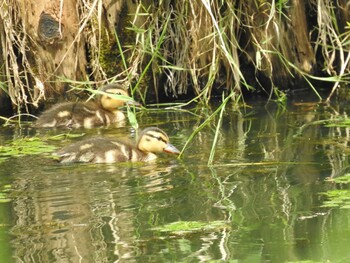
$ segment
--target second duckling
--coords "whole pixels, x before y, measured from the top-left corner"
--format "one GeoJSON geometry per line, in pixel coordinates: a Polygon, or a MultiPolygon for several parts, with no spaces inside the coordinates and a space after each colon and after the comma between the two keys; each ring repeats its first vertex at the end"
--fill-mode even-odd
{"type": "Polygon", "coordinates": [[[162,152],[174,154],[179,154],[180,152],[176,147],[169,143],[169,138],[165,132],[158,128],[154,127],[150,127],[143,130],[140,135],[136,145],[133,145],[129,143],[101,137],[90,138],[73,144],[63,148],[56,153],[59,158],[61,163],[71,163],[75,162],[90,163],[110,163],[130,161],[132,162],[141,161],[151,161],[157,158],[156,153],[160,153],[162,152]]]}
{"type": "MultiPolygon", "coordinates": [[[[124,114],[118,108],[129,102],[137,104],[135,101],[127,101],[110,97],[104,94],[102,95],[98,94],[95,102],[67,102],[58,104],[49,109],[41,114],[34,124],[35,127],[44,128],[51,128],[55,127],[60,128],[78,128],[82,127],[86,128],[90,128],[98,126],[103,126],[123,121],[125,118],[124,114]]],[[[109,84],[98,89],[103,92],[118,95],[128,96],[127,91],[122,88],[119,84],[109,84]]]]}

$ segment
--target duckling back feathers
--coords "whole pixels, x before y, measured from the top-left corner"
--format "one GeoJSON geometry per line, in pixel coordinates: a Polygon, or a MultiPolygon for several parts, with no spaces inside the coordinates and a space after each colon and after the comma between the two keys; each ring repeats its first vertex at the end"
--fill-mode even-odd
{"type": "Polygon", "coordinates": [[[150,161],[157,158],[155,153],[165,152],[168,153],[178,154],[179,150],[169,143],[169,137],[161,130],[155,127],[151,127],[146,129],[140,134],[140,138],[136,146],[126,142],[99,137],[88,139],[75,143],[62,149],[56,153],[60,158],[61,163],[83,162],[98,163],[110,163],[130,161],[134,162],[137,161],[150,161]]]}
{"type": "Polygon", "coordinates": [[[75,143],[64,148],[57,152],[57,154],[60,158],[60,162],[63,163],[81,162],[84,163],[110,163],[132,161],[149,161],[154,159],[157,157],[151,153],[146,153],[142,152],[128,143],[101,137],[95,137],[75,143]]]}
{"type": "MultiPolygon", "coordinates": [[[[79,127],[90,128],[97,126],[101,126],[119,122],[125,119],[124,114],[117,109],[124,105],[125,101],[120,99],[112,98],[104,94],[97,95],[95,102],[67,102],[58,104],[43,113],[35,123],[35,127],[51,128],[52,127],[81,128],[79,127]]],[[[110,84],[102,87],[98,90],[112,94],[128,96],[128,93],[117,84],[110,84]]]]}
{"type": "Polygon", "coordinates": [[[84,103],[82,102],[78,102],[74,103],[70,102],[61,103],[54,106],[42,114],[39,119],[35,122],[35,126],[38,127],[48,128],[55,127],[78,128],[82,127],[87,128],[91,128],[95,126],[99,126],[108,125],[112,123],[119,122],[125,119],[125,117],[123,113],[119,111],[111,112],[99,107],[97,103],[93,102],[84,103]]]}

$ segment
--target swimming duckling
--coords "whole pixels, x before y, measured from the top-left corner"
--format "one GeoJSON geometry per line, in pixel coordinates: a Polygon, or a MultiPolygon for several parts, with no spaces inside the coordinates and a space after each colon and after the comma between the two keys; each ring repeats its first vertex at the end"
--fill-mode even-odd
{"type": "MultiPolygon", "coordinates": [[[[98,94],[96,97],[96,101],[86,102],[71,102],[59,103],[46,111],[35,121],[34,125],[35,127],[46,128],[58,127],[65,128],[78,128],[82,127],[86,128],[90,128],[98,126],[102,126],[123,121],[125,118],[124,113],[117,109],[128,102],[137,103],[133,101],[127,101],[110,97],[104,94],[98,94]]],[[[128,93],[118,84],[109,84],[100,88],[99,90],[106,93],[128,96],[128,93]]]]}
{"type": "Polygon", "coordinates": [[[59,158],[61,163],[71,163],[75,162],[90,163],[110,163],[130,161],[132,162],[141,161],[151,161],[157,158],[156,153],[164,152],[174,154],[179,154],[180,152],[176,147],[169,143],[169,139],[166,133],[160,129],[155,127],[150,127],[143,130],[140,135],[136,145],[132,145],[124,142],[101,137],[97,137],[84,140],[65,147],[55,153],[59,158]]]}

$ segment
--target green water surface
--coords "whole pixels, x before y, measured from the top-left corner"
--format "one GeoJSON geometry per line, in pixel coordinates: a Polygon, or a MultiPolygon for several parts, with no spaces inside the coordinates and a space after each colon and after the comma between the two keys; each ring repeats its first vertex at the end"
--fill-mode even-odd
{"type": "MultiPolygon", "coordinates": [[[[348,174],[350,130],[347,125],[327,125],[331,119],[346,118],[346,110],[318,104],[303,104],[289,105],[287,111],[282,111],[277,106],[252,105],[238,112],[229,104],[224,113],[212,166],[207,165],[219,117],[215,118],[195,136],[179,160],[175,156],[161,155],[155,163],[115,164],[109,165],[59,164],[50,157],[50,150],[80,140],[80,136],[49,138],[67,131],[53,130],[36,130],[29,127],[0,127],[0,142],[2,146],[15,148],[17,155],[9,154],[4,147],[0,161],[0,255],[2,262],[212,262],[350,262],[350,211],[347,206],[350,196],[346,192],[341,204],[326,205],[334,201],[328,191],[349,190],[349,183],[331,180],[348,174]],[[36,148],[45,149],[38,153],[13,142],[34,137],[44,141],[36,148]]],[[[157,126],[167,132],[173,144],[181,150],[195,128],[208,118],[214,107],[208,110],[190,108],[186,111],[154,111],[137,113],[140,127],[157,126]]],[[[73,131],[69,134],[84,134],[84,138],[98,134],[110,137],[133,139],[134,133],[129,125],[123,127],[73,131]]]]}

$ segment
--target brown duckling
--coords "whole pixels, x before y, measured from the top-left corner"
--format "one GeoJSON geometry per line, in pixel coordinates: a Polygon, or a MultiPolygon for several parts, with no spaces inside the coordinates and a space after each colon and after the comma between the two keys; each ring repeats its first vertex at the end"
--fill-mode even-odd
{"type": "Polygon", "coordinates": [[[179,154],[180,152],[176,147],[169,143],[169,139],[166,133],[160,129],[155,127],[150,127],[143,130],[140,135],[136,145],[134,145],[118,140],[114,140],[101,137],[97,137],[84,140],[65,147],[60,150],[56,153],[61,163],[71,163],[75,162],[90,163],[110,163],[132,161],[130,162],[143,161],[150,161],[157,158],[156,153],[166,152],[164,153],[179,154]]]}
{"type": "MultiPolygon", "coordinates": [[[[96,97],[96,101],[86,102],[71,102],[59,103],[41,114],[34,124],[35,127],[46,128],[58,127],[63,128],[78,128],[82,127],[86,128],[90,128],[98,126],[102,126],[120,122],[125,119],[124,113],[117,109],[128,102],[136,104],[136,102],[113,98],[103,94],[98,94],[96,97]]],[[[127,91],[122,88],[119,84],[109,84],[100,88],[99,90],[106,93],[128,96],[127,91]]]]}

